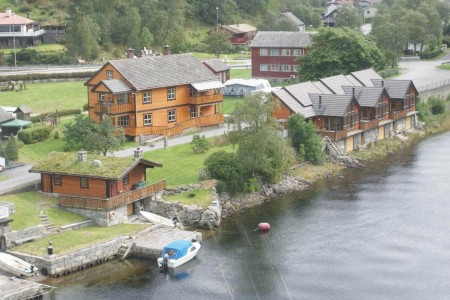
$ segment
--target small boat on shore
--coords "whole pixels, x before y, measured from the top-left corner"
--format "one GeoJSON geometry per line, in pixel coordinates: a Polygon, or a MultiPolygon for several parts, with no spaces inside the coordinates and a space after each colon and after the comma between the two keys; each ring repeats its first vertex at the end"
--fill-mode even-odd
{"type": "Polygon", "coordinates": [[[173,221],[169,219],[150,212],[144,211],[141,210],[140,213],[144,218],[145,219],[150,222],[155,224],[159,224],[165,226],[173,228],[176,227],[176,222],[173,221]]]}
{"type": "Polygon", "coordinates": [[[9,272],[21,277],[24,276],[30,276],[37,275],[38,268],[23,260],[12,255],[2,252],[0,252],[0,268],[5,271],[9,272]]]}
{"type": "Polygon", "coordinates": [[[201,244],[197,242],[192,242],[184,240],[176,240],[164,246],[161,256],[157,259],[158,267],[171,268],[175,268],[182,265],[187,262],[193,259],[197,254],[201,247],[201,244]]]}

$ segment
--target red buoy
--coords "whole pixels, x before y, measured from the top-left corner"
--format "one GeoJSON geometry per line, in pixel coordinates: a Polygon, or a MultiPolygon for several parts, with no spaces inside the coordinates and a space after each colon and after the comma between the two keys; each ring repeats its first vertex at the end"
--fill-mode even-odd
{"type": "Polygon", "coordinates": [[[261,222],[263,223],[259,223],[257,229],[260,231],[269,231],[270,229],[270,224],[266,222],[261,222]]]}

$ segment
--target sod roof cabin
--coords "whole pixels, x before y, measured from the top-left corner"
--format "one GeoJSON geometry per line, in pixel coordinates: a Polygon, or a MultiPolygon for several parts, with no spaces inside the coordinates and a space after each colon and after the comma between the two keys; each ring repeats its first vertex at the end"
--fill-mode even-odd
{"type": "MultiPolygon", "coordinates": [[[[161,164],[141,158],[142,151],[137,148],[134,157],[125,157],[101,156],[89,154],[85,151],[80,151],[76,154],[70,153],[53,152],[33,166],[29,172],[34,173],[41,173],[41,181],[42,191],[46,193],[57,194],[59,198],[59,206],[76,209],[76,212],[92,218],[92,214],[85,212],[91,210],[106,212],[103,217],[113,222],[118,209],[123,218],[137,213],[135,203],[145,198],[150,197],[155,193],[165,189],[165,181],[149,184],[146,180],[146,172],[148,168],[162,167],[161,164]]],[[[110,221],[105,225],[111,225],[110,221]]]]}

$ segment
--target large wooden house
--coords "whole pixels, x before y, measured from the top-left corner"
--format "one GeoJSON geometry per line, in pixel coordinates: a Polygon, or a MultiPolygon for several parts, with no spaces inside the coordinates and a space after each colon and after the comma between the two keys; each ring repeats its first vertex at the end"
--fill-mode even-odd
{"type": "Polygon", "coordinates": [[[415,128],[417,111],[415,109],[416,98],[418,93],[412,81],[406,80],[389,80],[383,79],[372,69],[367,69],[344,75],[339,75],[325,78],[312,82],[305,82],[275,89],[272,91],[273,99],[279,104],[272,114],[281,122],[285,122],[292,114],[300,114],[316,125],[317,131],[322,137],[326,137],[335,143],[344,152],[348,152],[372,142],[391,137],[399,133],[415,128]]]}
{"type": "Polygon", "coordinates": [[[252,77],[273,80],[275,81],[280,80],[282,81],[291,79],[295,79],[297,75],[298,57],[306,54],[306,48],[310,43],[310,38],[308,34],[304,32],[279,32],[259,31],[253,40],[250,45],[251,51],[252,77]]]}
{"type": "Polygon", "coordinates": [[[224,86],[205,65],[190,54],[180,54],[126,59],[109,61],[85,83],[88,89],[89,117],[99,123],[103,114],[110,115],[115,125],[123,127],[126,135],[134,138],[140,135],[164,135],[168,136],[181,134],[184,130],[195,127],[215,125],[223,123],[223,115],[222,111],[223,97],[220,89],[224,86]]]}
{"type": "Polygon", "coordinates": [[[134,157],[128,157],[124,158],[108,156],[88,155],[86,151],[80,151],[76,154],[70,153],[53,152],[33,166],[29,172],[41,174],[41,180],[42,192],[58,195],[60,206],[72,211],[93,219],[100,225],[105,226],[113,225],[127,220],[128,216],[136,213],[142,205],[140,201],[151,196],[165,188],[165,181],[148,184],[146,180],[146,172],[148,168],[162,167],[161,164],[141,158],[142,150],[136,149],[134,157]]]}
{"type": "Polygon", "coordinates": [[[249,44],[255,36],[257,30],[254,26],[248,25],[250,24],[240,23],[242,24],[221,25],[220,30],[227,32],[230,36],[230,40],[231,44],[236,45],[245,45],[245,46],[249,44]]]}

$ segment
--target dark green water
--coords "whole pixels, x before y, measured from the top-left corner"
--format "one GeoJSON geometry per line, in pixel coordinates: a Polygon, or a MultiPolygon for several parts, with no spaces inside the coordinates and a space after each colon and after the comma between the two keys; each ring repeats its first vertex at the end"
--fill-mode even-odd
{"type": "Polygon", "coordinates": [[[49,282],[59,287],[45,299],[280,299],[450,299],[450,133],[427,139],[416,146],[379,163],[369,165],[363,170],[353,170],[341,177],[319,182],[310,190],[280,198],[224,221],[220,230],[204,235],[203,247],[196,259],[172,274],[160,274],[154,261],[133,259],[122,262],[110,263],[49,282]],[[258,234],[253,230],[260,221],[268,221],[273,229],[267,234],[258,234]]]}

